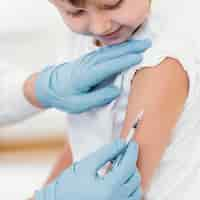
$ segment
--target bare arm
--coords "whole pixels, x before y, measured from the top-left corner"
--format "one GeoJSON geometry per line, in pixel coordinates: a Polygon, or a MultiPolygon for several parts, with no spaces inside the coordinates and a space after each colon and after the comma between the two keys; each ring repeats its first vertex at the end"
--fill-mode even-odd
{"type": "Polygon", "coordinates": [[[142,121],[136,132],[135,138],[134,138],[139,145],[139,152],[138,167],[141,174],[143,191],[146,191],[156,168],[158,166],[164,152],[170,140],[171,134],[182,111],[188,92],[188,81],[186,73],[179,62],[170,58],[166,58],[159,66],[152,68],[145,68],[137,72],[137,73],[132,83],[133,88],[130,95],[125,123],[121,133],[124,138],[130,129],[134,118],[136,117],[137,113],[144,109],[144,116],[142,121]]]}
{"type": "Polygon", "coordinates": [[[67,140],[63,150],[56,163],[50,175],[46,181],[45,185],[49,183],[55,179],[63,170],[67,168],[71,165],[73,161],[71,149],[70,145],[68,141],[69,140],[67,140]]]}
{"type": "Polygon", "coordinates": [[[24,84],[24,95],[28,101],[30,103],[34,106],[40,108],[42,108],[42,105],[37,101],[35,93],[35,85],[36,79],[38,75],[38,73],[34,73],[36,74],[33,74],[29,77],[27,79],[24,84]]]}

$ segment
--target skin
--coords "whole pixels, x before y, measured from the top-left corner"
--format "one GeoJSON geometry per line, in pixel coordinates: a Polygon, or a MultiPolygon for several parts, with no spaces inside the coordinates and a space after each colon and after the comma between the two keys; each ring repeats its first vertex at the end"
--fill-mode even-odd
{"type": "MultiPolygon", "coordinates": [[[[64,22],[72,31],[83,35],[87,35],[92,37],[97,40],[103,45],[108,45],[117,44],[125,41],[130,38],[136,29],[140,25],[144,22],[148,15],[150,10],[150,0],[90,0],[86,1],[85,6],[80,8],[72,5],[66,0],[50,0],[50,2],[54,4],[63,18],[64,22]],[[117,35],[110,37],[108,35],[120,29],[117,35]],[[134,15],[130,15],[130,13],[134,13],[134,15]]],[[[42,108],[36,97],[34,92],[35,82],[37,78],[38,74],[36,73],[26,80],[24,86],[24,95],[31,104],[39,108],[42,108]]]]}
{"type": "Polygon", "coordinates": [[[148,190],[152,177],[162,158],[167,147],[169,146],[173,131],[180,116],[183,110],[186,99],[188,95],[189,85],[187,74],[184,70],[180,62],[172,58],[167,58],[155,67],[143,68],[137,72],[133,79],[132,86],[128,101],[128,105],[124,125],[121,134],[122,138],[126,136],[131,127],[133,120],[140,111],[144,109],[144,116],[135,134],[134,139],[139,145],[139,155],[137,164],[142,178],[141,183],[144,192],[149,191],[148,190]]]}
{"type": "Polygon", "coordinates": [[[37,99],[34,90],[35,92],[35,84],[38,74],[39,73],[35,73],[31,75],[24,83],[23,89],[25,98],[26,98],[29,103],[30,101],[30,103],[38,108],[42,109],[43,108],[41,104],[39,103],[37,99]]]}
{"type": "MultiPolygon", "coordinates": [[[[74,32],[84,35],[90,36],[104,45],[109,45],[118,44],[125,41],[131,37],[136,29],[146,20],[150,11],[150,0],[121,0],[123,1],[115,0],[86,0],[84,7],[78,7],[71,4],[70,2],[61,0],[50,0],[51,3],[54,4],[57,9],[62,17],[65,24],[74,32]],[[118,35],[113,37],[109,38],[105,37],[114,32],[120,28],[121,29],[118,35]],[[134,13],[134,15],[130,15],[130,13],[134,13]]],[[[59,158],[52,172],[47,181],[47,183],[51,182],[61,171],[70,165],[70,162],[67,162],[63,159],[59,158]]],[[[40,106],[31,90],[27,91],[27,95],[26,95],[30,102],[39,107],[40,106]]],[[[66,148],[61,155],[61,158],[64,157],[66,158],[66,148]]],[[[33,75],[32,80],[37,77],[33,75]]]]}
{"type": "Polygon", "coordinates": [[[150,9],[150,0],[109,0],[93,1],[95,0],[86,1],[85,6],[81,8],[74,6],[67,1],[55,0],[50,0],[56,7],[63,18],[65,24],[73,31],[84,35],[88,35],[99,41],[105,45],[117,44],[125,41],[131,37],[136,28],[144,22],[149,13],[150,9]],[[115,38],[107,39],[106,36],[120,29],[121,28],[119,35],[115,38]],[[130,13],[134,13],[134,15],[130,15],[130,13]]]}
{"type": "MultiPolygon", "coordinates": [[[[145,111],[143,119],[138,129],[134,138],[139,145],[139,157],[137,165],[141,174],[143,191],[147,191],[153,175],[170,141],[172,135],[172,131],[183,110],[184,104],[188,94],[189,83],[187,75],[179,61],[172,58],[166,58],[165,60],[156,66],[139,70],[134,77],[132,83],[132,87],[129,98],[126,116],[123,128],[121,133],[121,137],[125,137],[128,133],[131,127],[133,120],[141,110],[145,111]]],[[[150,0],[124,0],[118,5],[119,0],[110,0],[86,1],[85,6],[80,8],[73,6],[68,1],[54,0],[50,1],[55,5],[62,16],[65,23],[73,31],[81,34],[88,35],[100,41],[104,45],[118,44],[130,38],[138,26],[144,22],[148,15],[150,10],[150,0]],[[109,34],[119,29],[121,29],[117,36],[108,37],[109,34]]],[[[63,165],[66,160],[59,159],[58,163],[52,174],[49,179],[48,183],[65,168],[69,166],[69,164],[63,165]]]]}

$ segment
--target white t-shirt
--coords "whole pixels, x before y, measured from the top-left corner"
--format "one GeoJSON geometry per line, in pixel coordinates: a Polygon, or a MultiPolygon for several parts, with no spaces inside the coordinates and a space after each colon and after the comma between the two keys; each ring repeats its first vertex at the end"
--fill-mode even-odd
{"type": "MultiPolygon", "coordinates": [[[[83,113],[78,115],[70,114],[67,116],[68,122],[67,132],[71,143],[75,161],[84,157],[89,153],[93,152],[119,135],[123,125],[126,113],[126,109],[128,102],[128,96],[130,91],[131,81],[135,74],[136,70],[146,66],[154,66],[158,64],[167,57],[172,57],[180,61],[188,75],[189,83],[189,93],[184,106],[184,109],[173,132],[173,136],[163,156],[158,169],[157,169],[149,190],[146,195],[145,199],[150,200],[180,200],[196,199],[199,193],[198,185],[200,182],[200,136],[199,132],[200,128],[200,108],[199,104],[200,94],[200,58],[197,44],[192,36],[188,35],[188,31],[183,32],[177,28],[169,29],[174,27],[170,25],[170,20],[165,13],[166,3],[158,3],[152,9],[152,13],[148,20],[134,36],[137,39],[150,38],[153,44],[152,48],[145,53],[143,62],[139,65],[117,76],[110,81],[121,89],[121,93],[120,97],[104,107],[93,109],[92,111],[83,113]]],[[[80,56],[80,52],[85,53],[96,48],[91,46],[92,42],[80,37],[75,42],[75,49],[72,53],[74,57],[80,56]],[[84,43],[84,47],[79,45],[84,43]]],[[[174,26],[179,21],[174,20],[174,26]]]]}

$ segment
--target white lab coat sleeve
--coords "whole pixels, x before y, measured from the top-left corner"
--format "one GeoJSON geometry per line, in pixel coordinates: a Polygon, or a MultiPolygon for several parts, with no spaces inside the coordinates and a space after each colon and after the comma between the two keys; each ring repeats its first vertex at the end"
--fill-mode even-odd
{"type": "Polygon", "coordinates": [[[23,83],[32,72],[30,71],[25,71],[21,69],[14,69],[14,65],[12,69],[10,65],[9,66],[1,68],[0,73],[0,126],[6,125],[20,121],[32,116],[33,115],[40,112],[41,110],[37,108],[36,108],[29,103],[24,96],[23,89],[23,83]]]}

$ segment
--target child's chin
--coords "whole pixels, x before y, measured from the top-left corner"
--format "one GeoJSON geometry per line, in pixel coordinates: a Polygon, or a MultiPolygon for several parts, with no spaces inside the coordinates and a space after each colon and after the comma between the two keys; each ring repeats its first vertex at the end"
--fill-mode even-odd
{"type": "Polygon", "coordinates": [[[127,35],[126,37],[122,37],[115,40],[106,41],[102,41],[103,44],[107,46],[110,45],[115,45],[125,42],[133,37],[131,36],[133,35],[127,35]]]}
{"type": "Polygon", "coordinates": [[[128,40],[129,39],[131,38],[121,38],[116,40],[110,41],[103,41],[103,44],[106,46],[112,45],[116,45],[124,42],[128,40]]]}

